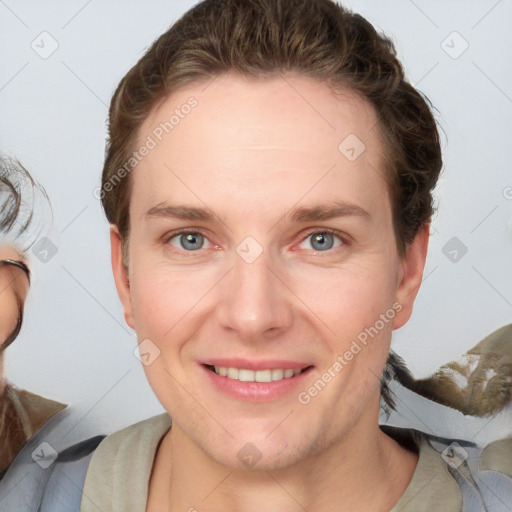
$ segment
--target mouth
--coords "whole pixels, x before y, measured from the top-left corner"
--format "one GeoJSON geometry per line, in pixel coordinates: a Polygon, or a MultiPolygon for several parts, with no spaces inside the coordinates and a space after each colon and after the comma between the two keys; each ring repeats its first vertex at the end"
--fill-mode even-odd
{"type": "Polygon", "coordinates": [[[269,383],[293,378],[313,367],[311,365],[301,369],[279,368],[258,370],[212,365],[206,364],[205,367],[219,376],[234,380],[245,382],[250,382],[269,383]]]}
{"type": "Polygon", "coordinates": [[[289,364],[269,364],[270,368],[263,363],[257,365],[246,362],[240,361],[237,366],[222,366],[219,360],[219,364],[202,363],[203,374],[212,386],[223,394],[238,400],[253,402],[264,402],[275,401],[289,396],[305,385],[307,376],[315,367],[311,365],[289,364]],[[254,366],[249,369],[245,366],[254,366]],[[295,368],[288,367],[295,366],[295,368]]]}

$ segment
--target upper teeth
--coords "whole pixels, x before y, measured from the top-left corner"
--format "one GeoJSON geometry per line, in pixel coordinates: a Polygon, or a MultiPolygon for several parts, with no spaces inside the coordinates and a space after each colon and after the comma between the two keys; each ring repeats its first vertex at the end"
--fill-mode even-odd
{"type": "Polygon", "coordinates": [[[247,369],[241,369],[229,367],[214,366],[215,372],[220,375],[228,378],[248,382],[267,382],[276,381],[292,377],[300,374],[302,370],[298,369],[297,370],[289,369],[270,369],[254,371],[247,369]]]}

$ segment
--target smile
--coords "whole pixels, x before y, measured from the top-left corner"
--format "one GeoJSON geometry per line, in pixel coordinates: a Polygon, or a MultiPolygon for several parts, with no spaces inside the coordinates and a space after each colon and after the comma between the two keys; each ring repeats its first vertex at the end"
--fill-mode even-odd
{"type": "Polygon", "coordinates": [[[223,377],[234,380],[238,380],[244,382],[263,382],[265,383],[277,381],[294,377],[301,373],[306,369],[271,369],[255,370],[239,368],[219,366],[207,365],[210,370],[223,377]]]}
{"type": "Polygon", "coordinates": [[[203,375],[211,386],[222,394],[236,400],[257,403],[277,401],[286,397],[290,399],[295,396],[297,389],[302,389],[314,367],[303,362],[279,359],[271,359],[261,360],[242,358],[219,358],[210,359],[199,364],[203,375]]]}

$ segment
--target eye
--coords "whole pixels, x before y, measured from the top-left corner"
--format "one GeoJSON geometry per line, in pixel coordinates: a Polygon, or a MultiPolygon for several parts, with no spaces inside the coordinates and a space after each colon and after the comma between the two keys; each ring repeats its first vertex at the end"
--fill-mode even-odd
{"type": "MultiPolygon", "coordinates": [[[[180,250],[188,252],[192,252],[209,247],[204,244],[211,244],[206,236],[199,231],[189,230],[180,230],[169,235],[165,240],[165,242],[180,250]]],[[[301,245],[311,240],[312,249],[309,247],[298,247],[319,252],[325,252],[331,249],[345,245],[342,234],[334,230],[324,229],[309,233],[302,241],[301,245]]]]}
{"type": "Polygon", "coordinates": [[[330,249],[339,247],[345,244],[340,234],[334,230],[323,230],[321,231],[316,231],[308,234],[306,238],[301,242],[303,243],[308,242],[306,241],[311,240],[311,245],[314,251],[324,252],[330,249]],[[336,245],[336,238],[339,241],[336,245]]]}
{"type": "Polygon", "coordinates": [[[204,242],[206,241],[209,243],[208,239],[201,233],[197,231],[187,231],[183,230],[178,232],[173,233],[166,241],[175,247],[179,249],[186,250],[187,252],[196,251],[204,248],[204,242]]]}

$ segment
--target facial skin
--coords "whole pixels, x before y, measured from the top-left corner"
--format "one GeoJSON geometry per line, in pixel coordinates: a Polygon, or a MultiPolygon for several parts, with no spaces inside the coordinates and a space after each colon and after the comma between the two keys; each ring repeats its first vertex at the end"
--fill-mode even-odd
{"type": "MultiPolygon", "coordinates": [[[[5,266],[0,268],[0,346],[4,343],[15,328],[18,320],[19,312],[19,307],[16,298],[17,294],[23,304],[28,292],[29,286],[29,281],[24,271],[14,266],[5,266]]],[[[25,258],[17,249],[10,245],[0,243],[0,260],[8,259],[26,262],[25,258]]],[[[3,352],[0,352],[0,396],[2,396],[5,385],[4,381],[3,362],[3,352]]]]}
{"type": "Polygon", "coordinates": [[[416,455],[406,452],[378,429],[380,377],[387,358],[392,331],[408,321],[422,276],[428,242],[428,225],[419,233],[403,260],[397,255],[389,195],[382,174],[382,149],[376,115],[371,105],[349,92],[337,98],[325,85],[297,75],[255,82],[229,73],[218,78],[205,89],[205,84],[189,85],[165,100],[146,120],[139,133],[140,142],[193,95],[199,103],[132,171],[133,187],[130,208],[131,225],[127,269],[122,264],[120,239],[115,227],[111,231],[113,269],[126,320],[141,341],[149,338],[161,355],[143,369],[155,393],[174,422],[160,446],[153,471],[149,505],[157,494],[160,505],[191,507],[222,483],[200,509],[253,510],[257,502],[274,504],[273,510],[299,510],[297,503],[309,510],[339,510],[340,499],[351,510],[389,510],[406,488],[416,464],[416,455]],[[301,384],[272,402],[234,398],[213,387],[202,363],[210,358],[238,358],[249,361],[278,360],[294,361],[313,368],[301,376],[301,384]],[[397,302],[402,309],[306,406],[298,402],[297,395],[314,384],[366,327],[371,326],[397,302]],[[327,205],[335,201],[349,203],[365,210],[368,215],[348,215],[331,219],[298,222],[290,219],[293,209],[327,205]],[[188,220],[146,214],[151,208],[168,204],[207,208],[215,213],[214,221],[188,220]],[[349,134],[356,134],[367,148],[356,160],[350,162],[337,148],[349,134]],[[264,251],[249,264],[235,250],[250,235],[264,251]],[[236,454],[249,442],[261,453],[261,458],[250,470],[236,454]],[[202,234],[189,251],[172,232],[185,228],[202,234]],[[329,229],[341,232],[331,240],[328,234],[323,246],[312,237],[329,229]],[[173,464],[180,470],[172,474],[173,464]]]}

